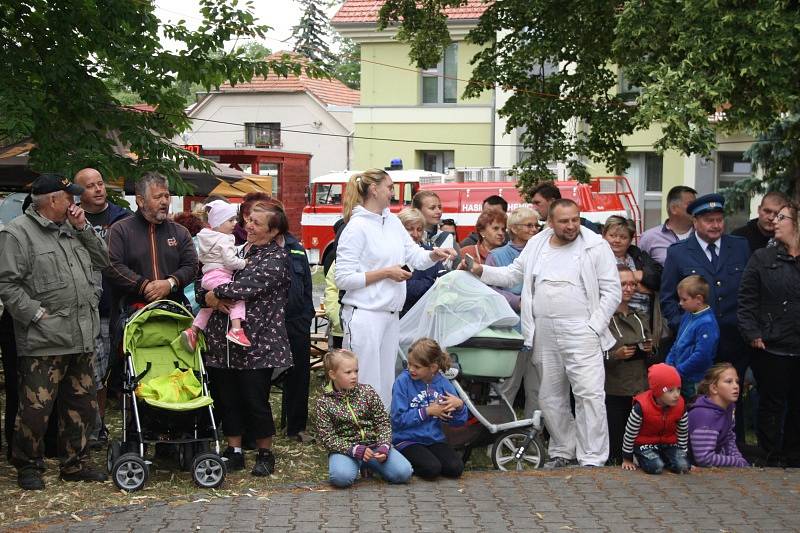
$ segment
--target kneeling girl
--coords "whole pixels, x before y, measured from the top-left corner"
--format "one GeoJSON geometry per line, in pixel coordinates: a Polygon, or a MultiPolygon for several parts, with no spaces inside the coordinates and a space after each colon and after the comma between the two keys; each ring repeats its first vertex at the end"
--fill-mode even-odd
{"type": "Polygon", "coordinates": [[[439,372],[448,370],[451,362],[449,355],[443,351],[437,342],[428,338],[422,338],[412,344],[408,353],[408,369],[402,372],[394,383],[392,398],[392,426],[395,446],[410,462],[416,474],[425,479],[433,479],[441,475],[447,477],[459,477],[465,468],[462,459],[449,445],[442,430],[443,423],[456,426],[463,425],[467,419],[467,410],[451,383],[439,372]]]}
{"type": "Polygon", "coordinates": [[[329,453],[329,473],[331,483],[338,487],[346,487],[354,483],[361,467],[377,473],[390,483],[406,483],[412,475],[412,469],[405,457],[392,447],[392,433],[389,417],[379,396],[371,386],[358,383],[358,361],[355,354],[348,350],[338,349],[326,353],[323,360],[324,370],[329,381],[316,403],[317,419],[317,434],[320,442],[329,453]]]}

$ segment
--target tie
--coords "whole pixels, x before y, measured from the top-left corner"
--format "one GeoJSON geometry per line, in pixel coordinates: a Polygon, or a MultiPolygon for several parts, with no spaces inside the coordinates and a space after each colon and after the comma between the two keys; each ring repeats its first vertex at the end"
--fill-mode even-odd
{"type": "Polygon", "coordinates": [[[708,246],[708,250],[711,257],[711,263],[714,269],[716,270],[718,266],[718,255],[716,251],[716,244],[711,242],[708,246]]]}

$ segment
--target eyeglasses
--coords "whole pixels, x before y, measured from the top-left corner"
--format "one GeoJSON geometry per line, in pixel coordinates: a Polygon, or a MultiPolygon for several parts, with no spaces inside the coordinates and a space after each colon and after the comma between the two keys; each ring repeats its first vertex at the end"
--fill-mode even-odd
{"type": "Polygon", "coordinates": [[[789,220],[795,221],[798,219],[779,213],[775,218],[776,222],[781,222],[788,219],[789,220]]]}

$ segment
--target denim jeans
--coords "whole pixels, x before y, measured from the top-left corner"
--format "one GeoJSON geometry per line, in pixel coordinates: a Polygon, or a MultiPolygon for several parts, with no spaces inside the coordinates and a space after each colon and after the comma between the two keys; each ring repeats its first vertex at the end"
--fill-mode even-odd
{"type": "Polygon", "coordinates": [[[378,474],[389,483],[407,483],[413,474],[412,466],[401,453],[392,447],[386,461],[381,463],[374,459],[366,462],[357,460],[349,456],[337,453],[329,454],[329,472],[330,482],[336,487],[347,487],[353,484],[357,477],[360,469],[363,466],[378,474]]]}
{"type": "Polygon", "coordinates": [[[643,445],[634,447],[634,456],[636,457],[639,467],[648,474],[661,474],[665,467],[671,471],[679,474],[688,472],[690,467],[686,451],[677,445],[643,445]]]}

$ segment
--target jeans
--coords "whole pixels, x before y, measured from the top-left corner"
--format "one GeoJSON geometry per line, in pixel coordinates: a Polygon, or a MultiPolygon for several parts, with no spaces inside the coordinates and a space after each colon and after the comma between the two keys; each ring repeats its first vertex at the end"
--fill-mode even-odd
{"type": "Polygon", "coordinates": [[[391,448],[386,462],[381,463],[374,459],[366,462],[357,460],[349,456],[337,453],[329,454],[329,472],[330,482],[337,487],[348,487],[354,483],[358,475],[360,467],[364,466],[372,471],[377,473],[384,479],[390,483],[407,483],[413,474],[412,467],[406,458],[395,449],[391,448]]]}
{"type": "Polygon", "coordinates": [[[643,445],[634,447],[634,454],[641,469],[648,474],[661,474],[665,466],[671,471],[679,474],[688,472],[690,467],[686,451],[677,445],[643,445]]]}

